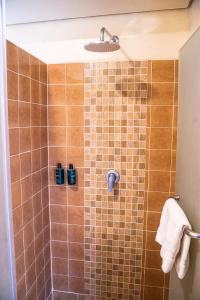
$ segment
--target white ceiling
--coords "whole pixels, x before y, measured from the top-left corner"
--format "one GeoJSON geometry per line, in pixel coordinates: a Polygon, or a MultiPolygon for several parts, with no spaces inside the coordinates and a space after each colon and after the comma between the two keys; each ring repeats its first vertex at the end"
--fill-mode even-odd
{"type": "Polygon", "coordinates": [[[6,0],[6,16],[7,24],[16,24],[25,23],[46,21],[51,20],[58,20],[65,19],[89,17],[94,16],[102,16],[107,15],[149,11],[172,9],[176,9],[185,8],[190,4],[191,0],[72,0],[28,0],[6,0]]]}
{"type": "Polygon", "coordinates": [[[13,25],[8,25],[6,35],[8,39],[35,56],[47,63],[82,62],[119,60],[156,59],[173,59],[178,57],[178,51],[188,37],[189,26],[188,21],[188,9],[182,9],[178,10],[169,10],[161,11],[103,16],[75,19],[62,20],[13,25]],[[104,25],[111,33],[119,36],[121,49],[119,51],[108,53],[94,53],[84,50],[84,45],[89,42],[99,40],[99,30],[104,25]]]}

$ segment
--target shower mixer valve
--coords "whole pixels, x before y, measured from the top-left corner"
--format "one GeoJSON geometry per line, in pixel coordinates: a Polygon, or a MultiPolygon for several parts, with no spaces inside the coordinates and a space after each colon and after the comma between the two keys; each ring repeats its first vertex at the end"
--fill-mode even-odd
{"type": "Polygon", "coordinates": [[[120,178],[119,172],[115,170],[109,170],[106,175],[106,179],[108,187],[108,191],[111,192],[112,192],[113,189],[115,184],[119,182],[120,178]]]}

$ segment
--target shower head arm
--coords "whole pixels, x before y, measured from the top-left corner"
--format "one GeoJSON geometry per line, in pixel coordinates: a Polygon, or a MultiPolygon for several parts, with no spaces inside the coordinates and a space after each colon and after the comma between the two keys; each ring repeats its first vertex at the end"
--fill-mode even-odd
{"type": "Polygon", "coordinates": [[[118,36],[115,36],[114,34],[114,36],[110,34],[110,32],[104,27],[102,27],[100,31],[100,41],[104,42],[105,38],[104,40],[105,33],[110,37],[110,41],[111,40],[114,42],[118,42],[119,40],[118,36]]]}
{"type": "Polygon", "coordinates": [[[119,40],[119,39],[117,36],[113,35],[110,34],[105,27],[102,27],[100,33],[100,40],[86,44],[84,47],[87,51],[96,52],[112,52],[120,49],[119,40]],[[109,36],[109,40],[107,39],[105,39],[105,33],[109,36]]]}

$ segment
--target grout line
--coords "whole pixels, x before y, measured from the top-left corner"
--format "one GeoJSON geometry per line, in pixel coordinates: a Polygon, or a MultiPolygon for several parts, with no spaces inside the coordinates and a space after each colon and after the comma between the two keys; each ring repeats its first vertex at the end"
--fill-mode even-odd
{"type": "MultiPolygon", "coordinates": [[[[93,82],[86,82],[84,83],[47,83],[47,86],[83,86],[84,84],[87,85],[101,85],[101,83],[93,82]]],[[[162,85],[171,84],[178,83],[178,81],[174,81],[174,80],[172,81],[151,81],[152,84],[164,84],[162,85]]],[[[119,75],[114,74],[112,75],[105,75],[104,77],[110,76],[112,77],[123,76],[123,74],[119,75]]],[[[141,82],[141,80],[135,81],[134,80],[131,82],[129,83],[133,83],[140,84],[141,82]]],[[[111,86],[116,83],[114,83],[107,82],[103,84],[111,85],[111,86]]],[[[124,75],[128,77],[132,77],[135,75],[128,74],[130,75],[124,75]]],[[[20,75],[29,78],[28,76],[22,74],[18,74],[20,75]]],[[[95,78],[99,76],[97,76],[90,76],[88,77],[95,78]]],[[[138,90],[132,89],[135,91],[141,91],[141,89],[136,89],[138,90]]],[[[10,71],[14,73],[16,73],[15,71],[9,70],[10,71]]],[[[31,78],[32,80],[37,81],[39,80],[37,80],[31,78]]],[[[102,90],[102,91],[106,91],[109,89],[104,89],[106,90],[102,90]]],[[[140,74],[141,76],[146,74],[140,74]]],[[[99,77],[103,77],[101,74],[99,77]]],[[[44,84],[44,82],[40,82],[40,80],[39,82],[44,84]]],[[[141,97],[138,97],[138,99],[141,99],[141,97]]]]}
{"type": "Polygon", "coordinates": [[[51,281],[51,292],[52,294],[53,286],[53,273],[52,256],[52,230],[51,213],[51,205],[50,207],[51,201],[51,189],[49,188],[50,184],[50,164],[49,147],[49,125],[48,127],[49,119],[48,117],[49,113],[49,95],[48,91],[49,69],[49,65],[47,65],[47,84],[46,82],[47,88],[47,95],[46,93],[47,101],[47,142],[48,160],[48,193],[49,197],[48,201],[49,207],[49,230],[50,230],[49,234],[50,238],[50,263],[51,281]]]}
{"type": "MultiPolygon", "coordinates": [[[[37,82],[41,84],[45,84],[44,85],[48,83],[46,83],[41,81],[33,78],[32,78],[30,73],[30,76],[25,75],[23,74],[10,69],[7,69],[7,71],[8,71],[17,75],[17,76],[21,76],[31,80],[37,82]]],[[[39,71],[40,69],[40,63],[39,65],[39,71]]],[[[18,54],[18,50],[17,48],[17,52],[18,54]]],[[[29,65],[30,66],[31,66],[30,62],[29,65]]],[[[19,66],[19,61],[18,64],[19,66]]],[[[30,58],[29,59],[30,61],[30,58]]]]}
{"type": "MultiPolygon", "coordinates": [[[[68,135],[67,128],[68,119],[67,116],[67,110],[68,106],[67,102],[66,85],[65,83],[65,94],[66,106],[65,111],[66,109],[66,116],[65,123],[66,133],[65,131],[66,137],[66,145],[65,156],[66,162],[68,161],[67,154],[68,139],[67,136],[68,135]]],[[[67,206],[67,219],[69,218],[68,203],[68,189],[66,190],[66,194],[67,200],[66,198],[67,203],[66,208],[67,206]]],[[[67,245],[68,262],[68,274],[70,273],[69,256],[70,258],[69,252],[69,248],[67,245]]],[[[68,226],[69,224],[67,223],[67,243],[69,243],[69,226],[68,226]]],[[[66,84],[67,74],[67,64],[65,64],[65,82],[66,84]]],[[[63,172],[65,172],[66,180],[67,182],[66,170],[63,172]]],[[[69,280],[68,282],[68,290],[69,288],[69,280]]]]}
{"type": "MultiPolygon", "coordinates": [[[[147,169],[149,169],[150,155],[150,150],[151,132],[151,103],[149,100],[148,104],[149,108],[148,114],[149,112],[149,116],[147,116],[147,118],[149,117],[149,129],[148,146],[148,156],[146,157],[147,161],[147,169]]],[[[147,189],[145,197],[146,197],[146,213],[145,224],[145,228],[147,231],[147,227],[148,213],[147,215],[148,209],[148,201],[149,183],[149,172],[146,173],[146,174],[148,182],[147,183],[147,189]]],[[[152,98],[152,62],[150,59],[149,64],[150,64],[149,67],[150,68],[149,73],[150,78],[147,79],[150,81],[150,86],[151,88],[149,98],[150,96],[150,101],[152,98]]],[[[147,259],[146,254],[146,250],[144,252],[144,274],[143,283],[145,286],[145,281],[146,271],[145,273],[146,267],[146,261],[147,259]]],[[[145,234],[145,243],[144,248],[146,249],[147,247],[147,234],[145,234]]],[[[143,300],[144,300],[144,286],[143,288],[143,300]]]]}

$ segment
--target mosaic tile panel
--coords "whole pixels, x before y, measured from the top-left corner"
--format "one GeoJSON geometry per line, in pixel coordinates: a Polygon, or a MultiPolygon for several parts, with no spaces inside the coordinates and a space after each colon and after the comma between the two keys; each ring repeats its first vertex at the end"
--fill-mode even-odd
{"type": "Polygon", "coordinates": [[[132,62],[92,63],[85,66],[84,116],[84,128],[85,132],[84,143],[84,162],[85,172],[84,176],[85,236],[85,255],[84,276],[86,281],[85,288],[90,299],[132,299],[136,300],[140,298],[142,269],[143,227],[144,215],[146,138],[147,106],[147,99],[148,61],[136,61],[132,62]],[[110,169],[117,169],[122,177],[112,193],[108,192],[105,178],[105,174],[110,169]]]}

